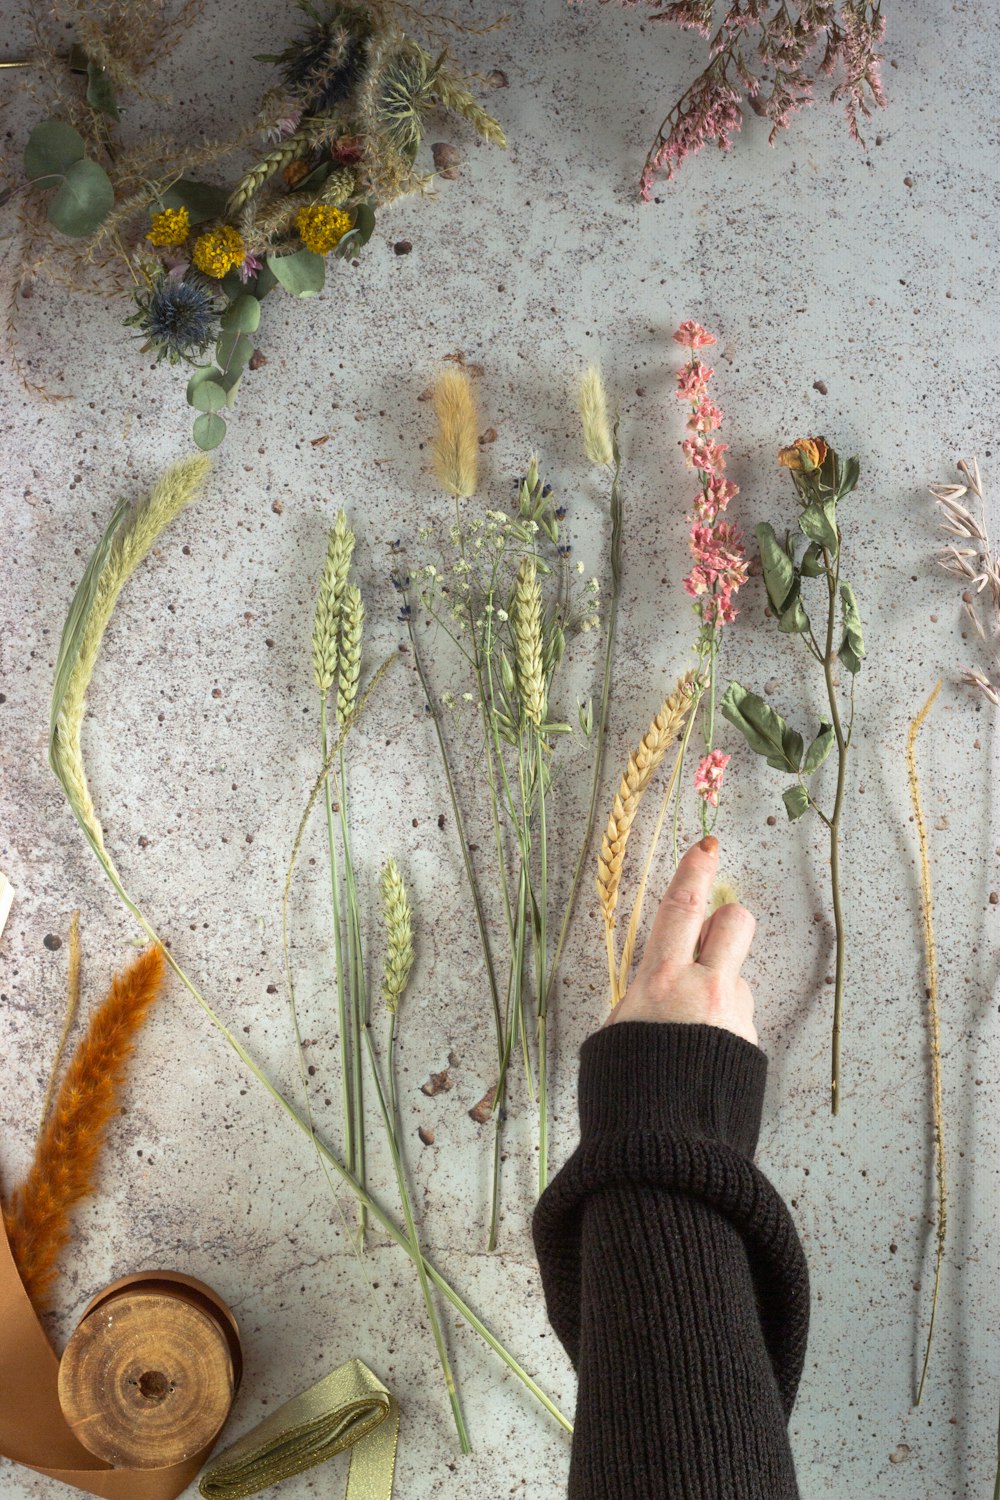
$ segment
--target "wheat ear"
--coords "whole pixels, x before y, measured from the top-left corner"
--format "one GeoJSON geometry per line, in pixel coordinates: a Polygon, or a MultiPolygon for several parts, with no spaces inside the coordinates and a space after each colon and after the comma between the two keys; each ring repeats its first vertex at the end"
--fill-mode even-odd
{"type": "Polygon", "coordinates": [[[341,510],[329,535],[327,552],[317,597],[312,636],[312,660],[314,679],[321,694],[325,697],[335,681],[339,667],[340,649],[339,635],[345,594],[355,543],[355,536],[348,526],[345,512],[341,510]]]}
{"type": "Polygon", "coordinates": [[[394,858],[390,856],[382,873],[381,886],[386,943],[382,989],[383,997],[390,1012],[395,1014],[407,986],[414,959],[411,907],[402,877],[394,858]]]}
{"type": "Polygon", "coordinates": [[[690,709],[698,673],[691,672],[679,679],[673,692],[665,699],[635,751],[630,756],[606,826],[598,859],[597,890],[604,919],[609,968],[611,1006],[616,1005],[621,998],[613,934],[625,849],[643,796],[670,746],[676,738],[690,709]]]}

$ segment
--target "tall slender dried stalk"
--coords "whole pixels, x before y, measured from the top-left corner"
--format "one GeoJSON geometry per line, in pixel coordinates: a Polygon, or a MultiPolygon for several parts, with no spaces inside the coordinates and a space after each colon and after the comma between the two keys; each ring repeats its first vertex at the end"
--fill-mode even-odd
{"type": "Polygon", "coordinates": [[[936,1163],[937,1219],[935,1276],[925,1354],[915,1404],[920,1404],[928,1371],[937,1307],[947,1228],[947,1189],[942,1080],[938,971],[933,921],[932,885],[927,834],[920,793],[915,750],[916,738],[938,695],[942,684],[939,679],[926,702],[909,726],[906,755],[910,793],[918,837],[921,880],[921,906],[927,980],[926,995],[928,1007],[929,1047],[932,1070],[932,1101],[936,1163]]]}

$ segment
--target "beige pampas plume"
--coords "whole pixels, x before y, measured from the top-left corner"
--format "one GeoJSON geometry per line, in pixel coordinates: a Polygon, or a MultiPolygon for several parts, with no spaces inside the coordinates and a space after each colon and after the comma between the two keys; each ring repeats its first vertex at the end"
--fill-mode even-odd
{"type": "Polygon", "coordinates": [[[586,457],[594,464],[606,466],[613,462],[613,445],[608,419],[606,394],[602,376],[598,367],[592,365],[581,378],[579,390],[579,404],[586,457]]]}
{"type": "Polygon", "coordinates": [[[475,492],[478,466],[478,415],[469,377],[465,371],[458,369],[447,369],[440,374],[434,388],[434,401],[438,427],[433,449],[435,472],[446,490],[457,498],[467,498],[475,492]]]}

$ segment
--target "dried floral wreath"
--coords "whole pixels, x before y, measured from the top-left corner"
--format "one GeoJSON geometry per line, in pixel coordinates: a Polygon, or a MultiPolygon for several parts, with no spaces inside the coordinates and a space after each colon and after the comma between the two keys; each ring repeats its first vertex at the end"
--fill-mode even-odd
{"type": "MultiPolygon", "coordinates": [[[[445,28],[471,29],[397,0],[296,0],[303,17],[299,31],[281,52],[256,56],[276,68],[279,80],[265,93],[257,121],[222,143],[201,145],[148,137],[127,144],[119,141],[120,99],[125,90],[148,95],[140,76],[170,45],[164,7],[139,0],[63,0],[33,17],[32,91],[49,113],[30,133],[20,173],[0,202],[24,189],[22,258],[12,286],[6,329],[12,346],[15,308],[26,282],[43,273],[75,290],[94,272],[108,291],[129,291],[136,308],[124,322],[138,330],[142,351],[193,367],[186,400],[197,412],[193,434],[198,447],[212,450],[226,437],[226,413],[252,358],[263,298],[277,286],[296,298],[314,297],[324,286],[328,256],[350,259],[369,241],[379,207],[432,181],[416,164],[427,116],[436,107],[461,116],[488,142],[506,145],[502,127],[476,100],[438,42],[445,28]],[[247,150],[261,139],[270,147],[234,182],[218,186],[192,174],[247,150]],[[71,24],[78,43],[60,55],[51,35],[71,24]],[[403,21],[421,28],[434,53],[403,29],[403,21]],[[67,238],[79,242],[77,253],[68,256],[67,238]]],[[[187,3],[170,23],[175,33],[193,13],[187,3]]]]}

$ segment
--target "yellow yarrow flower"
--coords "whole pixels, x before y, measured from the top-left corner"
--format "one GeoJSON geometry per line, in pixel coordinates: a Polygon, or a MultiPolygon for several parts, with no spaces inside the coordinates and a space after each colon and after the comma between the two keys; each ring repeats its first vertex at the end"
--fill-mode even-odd
{"type": "Polygon", "coordinates": [[[234,267],[241,264],[246,257],[246,248],[242,238],[236,229],[228,224],[198,236],[193,248],[192,259],[196,267],[210,277],[221,279],[234,267]]]}
{"type": "Polygon", "coordinates": [[[167,209],[152,215],[151,226],[146,238],[154,247],[173,247],[181,245],[187,238],[190,230],[189,212],[185,206],[177,209],[167,209]]]}
{"type": "Polygon", "coordinates": [[[305,247],[316,254],[325,255],[337,245],[351,226],[351,217],[347,212],[333,205],[316,204],[301,208],[295,218],[296,228],[305,247]]]}

